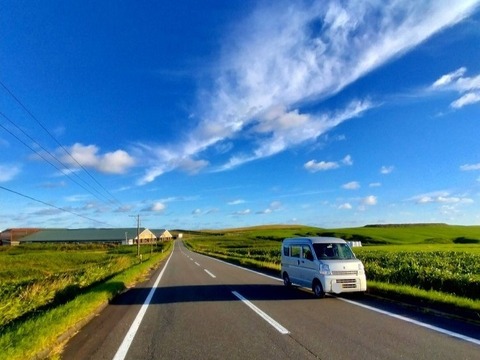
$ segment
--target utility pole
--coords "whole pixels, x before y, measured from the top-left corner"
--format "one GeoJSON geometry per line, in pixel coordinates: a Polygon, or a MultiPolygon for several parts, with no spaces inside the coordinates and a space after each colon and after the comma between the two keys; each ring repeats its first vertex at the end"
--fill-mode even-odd
{"type": "Polygon", "coordinates": [[[140,258],[140,246],[139,231],[140,219],[139,215],[133,216],[134,215],[130,215],[130,217],[136,217],[137,219],[137,251],[137,257],[140,258]]]}

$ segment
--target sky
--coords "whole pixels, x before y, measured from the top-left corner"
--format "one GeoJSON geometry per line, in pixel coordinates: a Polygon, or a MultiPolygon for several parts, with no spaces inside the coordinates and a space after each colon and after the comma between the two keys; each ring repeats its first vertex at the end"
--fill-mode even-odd
{"type": "Polygon", "coordinates": [[[272,224],[298,224],[330,228],[399,223],[442,223],[480,226],[480,1],[421,0],[321,1],[186,0],[182,1],[29,1],[3,0],[0,5],[0,230],[15,227],[84,228],[89,227],[134,227],[139,217],[142,227],[176,229],[217,229],[272,224]]]}

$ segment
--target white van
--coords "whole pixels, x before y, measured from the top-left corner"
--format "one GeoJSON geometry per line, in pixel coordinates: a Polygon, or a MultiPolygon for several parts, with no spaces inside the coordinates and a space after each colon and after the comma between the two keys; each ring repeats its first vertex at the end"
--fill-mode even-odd
{"type": "Polygon", "coordinates": [[[286,286],[290,286],[291,283],[311,288],[316,297],[322,297],[327,293],[365,292],[367,288],[365,272],[362,262],[356,258],[350,247],[343,239],[331,237],[300,237],[298,238],[288,238],[283,240],[281,254],[281,271],[282,277],[286,286]]]}

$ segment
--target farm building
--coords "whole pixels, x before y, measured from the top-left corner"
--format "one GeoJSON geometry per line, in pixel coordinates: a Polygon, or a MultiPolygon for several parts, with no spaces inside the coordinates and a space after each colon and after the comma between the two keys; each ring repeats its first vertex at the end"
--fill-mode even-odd
{"type": "Polygon", "coordinates": [[[2,242],[7,245],[16,245],[22,243],[76,242],[74,243],[86,242],[109,243],[125,244],[132,245],[137,243],[137,230],[140,244],[151,243],[160,240],[171,240],[173,236],[166,230],[151,230],[144,228],[84,228],[80,229],[7,229],[1,233],[2,242]]]}
{"type": "Polygon", "coordinates": [[[157,238],[162,241],[172,240],[173,238],[172,234],[167,230],[165,229],[161,229],[163,230],[154,230],[156,235],[157,235],[157,238]]]}
{"type": "Polygon", "coordinates": [[[21,239],[26,236],[39,231],[41,229],[35,228],[10,228],[12,229],[7,229],[1,232],[0,233],[0,245],[18,245],[21,239]]]}

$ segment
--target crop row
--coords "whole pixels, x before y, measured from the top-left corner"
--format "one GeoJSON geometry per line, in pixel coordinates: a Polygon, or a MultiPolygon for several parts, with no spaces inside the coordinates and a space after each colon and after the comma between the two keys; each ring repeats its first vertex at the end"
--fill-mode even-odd
{"type": "Polygon", "coordinates": [[[472,299],[480,299],[480,255],[461,252],[419,252],[415,253],[407,252],[385,252],[377,251],[362,251],[358,256],[364,263],[367,275],[367,279],[394,284],[410,285],[425,290],[434,290],[472,299]]]}
{"type": "MultiPolygon", "coordinates": [[[[476,300],[480,299],[480,256],[478,252],[473,254],[463,251],[395,251],[393,247],[389,247],[388,251],[363,249],[356,255],[364,263],[368,280],[401,285],[407,285],[426,290],[434,290],[476,300]]],[[[188,243],[194,250],[226,258],[241,259],[245,263],[250,260],[259,264],[269,263],[269,268],[280,269],[280,247],[277,241],[221,240],[196,239],[188,243]]]]}

